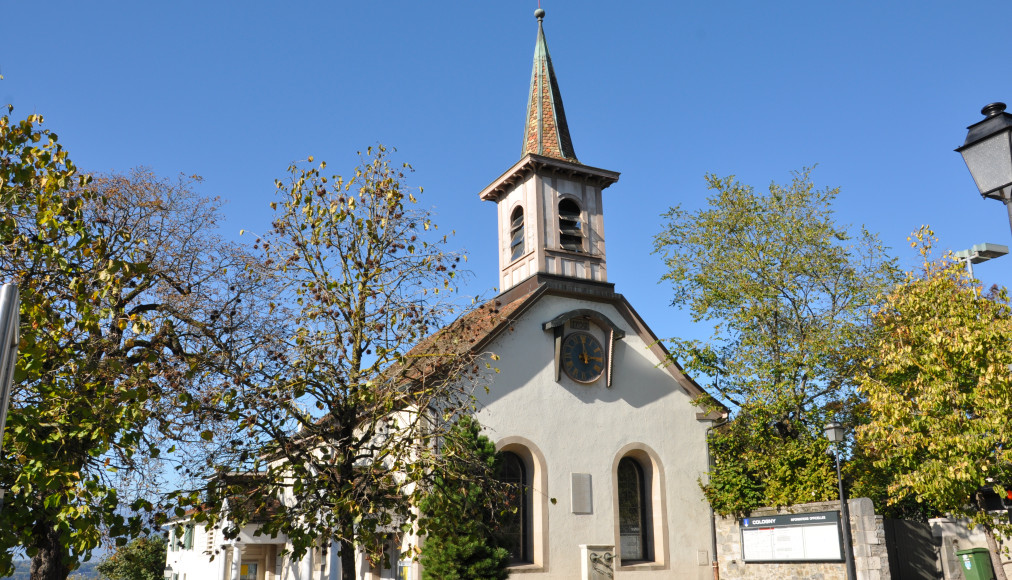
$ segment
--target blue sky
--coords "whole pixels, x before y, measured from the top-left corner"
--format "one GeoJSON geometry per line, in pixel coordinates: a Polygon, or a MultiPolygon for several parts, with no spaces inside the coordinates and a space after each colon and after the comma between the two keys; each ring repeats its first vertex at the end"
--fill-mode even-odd
{"type": "MultiPolygon", "coordinates": [[[[945,247],[959,250],[984,241],[1011,245],[1008,219],[1000,203],[980,198],[959,155],[954,152],[985,103],[1012,99],[1008,33],[1001,28],[1010,11],[1008,2],[686,2],[656,1],[543,0],[546,32],[578,157],[585,163],[621,172],[621,180],[605,192],[605,224],[610,278],[660,336],[704,334],[670,306],[659,257],[649,252],[664,209],[676,203],[698,208],[705,199],[704,173],[731,174],[758,187],[789,179],[790,172],[816,163],[815,183],[843,188],[836,207],[841,223],[868,225],[911,267],[915,259],[904,238],[921,224],[932,224],[945,247]]],[[[399,148],[399,158],[416,166],[411,182],[424,187],[423,203],[435,208],[441,229],[454,229],[476,275],[466,291],[489,294],[496,283],[495,212],[477,193],[518,159],[536,31],[535,1],[231,2],[4,2],[0,54],[0,101],[13,103],[16,116],[41,112],[82,169],[119,172],[143,164],[164,175],[199,174],[205,178],[200,191],[227,199],[225,234],[267,229],[274,186],[291,161],[314,155],[339,173],[350,173],[358,150],[378,142],[399,148]]],[[[985,283],[1008,283],[1012,256],[976,267],[985,283]]]]}

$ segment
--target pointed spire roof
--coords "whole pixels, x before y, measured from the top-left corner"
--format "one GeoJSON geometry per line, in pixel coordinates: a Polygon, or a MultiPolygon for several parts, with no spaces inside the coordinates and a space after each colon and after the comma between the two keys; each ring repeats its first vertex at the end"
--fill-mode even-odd
{"type": "Polygon", "coordinates": [[[522,155],[534,154],[578,163],[573,147],[566,119],[562,100],[543,29],[543,19],[546,12],[539,8],[534,12],[538,22],[538,34],[536,43],[522,155]]]}

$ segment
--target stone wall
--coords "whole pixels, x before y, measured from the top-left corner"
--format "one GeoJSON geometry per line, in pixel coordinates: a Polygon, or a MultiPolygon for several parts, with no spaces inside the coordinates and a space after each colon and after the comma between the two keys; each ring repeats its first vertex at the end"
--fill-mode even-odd
{"type": "MultiPolygon", "coordinates": [[[[941,541],[941,559],[945,580],[961,580],[965,577],[960,563],[956,555],[957,551],[966,550],[974,548],[987,548],[986,538],[983,529],[979,527],[971,527],[966,519],[936,518],[929,520],[933,535],[941,541]]],[[[1009,558],[1012,551],[1012,541],[1005,541],[1002,545],[1002,563],[1007,577],[1012,577],[1012,562],[1009,558]]],[[[1003,513],[1000,517],[1005,517],[1003,513]]]]}
{"type": "MultiPolygon", "coordinates": [[[[715,517],[717,540],[717,554],[721,580],[846,580],[845,563],[745,563],[742,559],[741,537],[738,519],[715,517]]],[[[889,567],[883,518],[874,513],[874,507],[870,499],[858,498],[849,501],[851,530],[854,544],[855,564],[858,580],[887,580],[891,578],[889,567]]],[[[804,513],[838,511],[840,502],[819,502],[793,506],[785,509],[763,508],[752,511],[751,517],[792,513],[804,513]]]]}

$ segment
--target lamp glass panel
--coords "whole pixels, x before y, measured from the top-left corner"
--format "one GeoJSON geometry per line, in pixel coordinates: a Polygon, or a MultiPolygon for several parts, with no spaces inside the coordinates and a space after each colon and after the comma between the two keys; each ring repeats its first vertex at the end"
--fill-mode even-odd
{"type": "Polygon", "coordinates": [[[978,187],[979,191],[983,195],[1012,183],[1012,147],[1010,147],[1010,131],[1006,130],[989,137],[961,151],[968,168],[978,187]]]}
{"type": "Polygon", "coordinates": [[[830,442],[835,443],[843,441],[844,437],[844,429],[842,425],[838,423],[830,423],[825,426],[825,435],[830,442]]]}

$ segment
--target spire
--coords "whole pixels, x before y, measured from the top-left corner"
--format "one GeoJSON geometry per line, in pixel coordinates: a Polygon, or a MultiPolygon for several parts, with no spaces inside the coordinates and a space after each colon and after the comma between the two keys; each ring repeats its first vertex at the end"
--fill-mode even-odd
{"type": "Polygon", "coordinates": [[[545,11],[539,8],[534,12],[538,22],[538,33],[535,51],[522,155],[535,154],[578,163],[573,147],[566,119],[563,105],[542,25],[545,11]]]}

